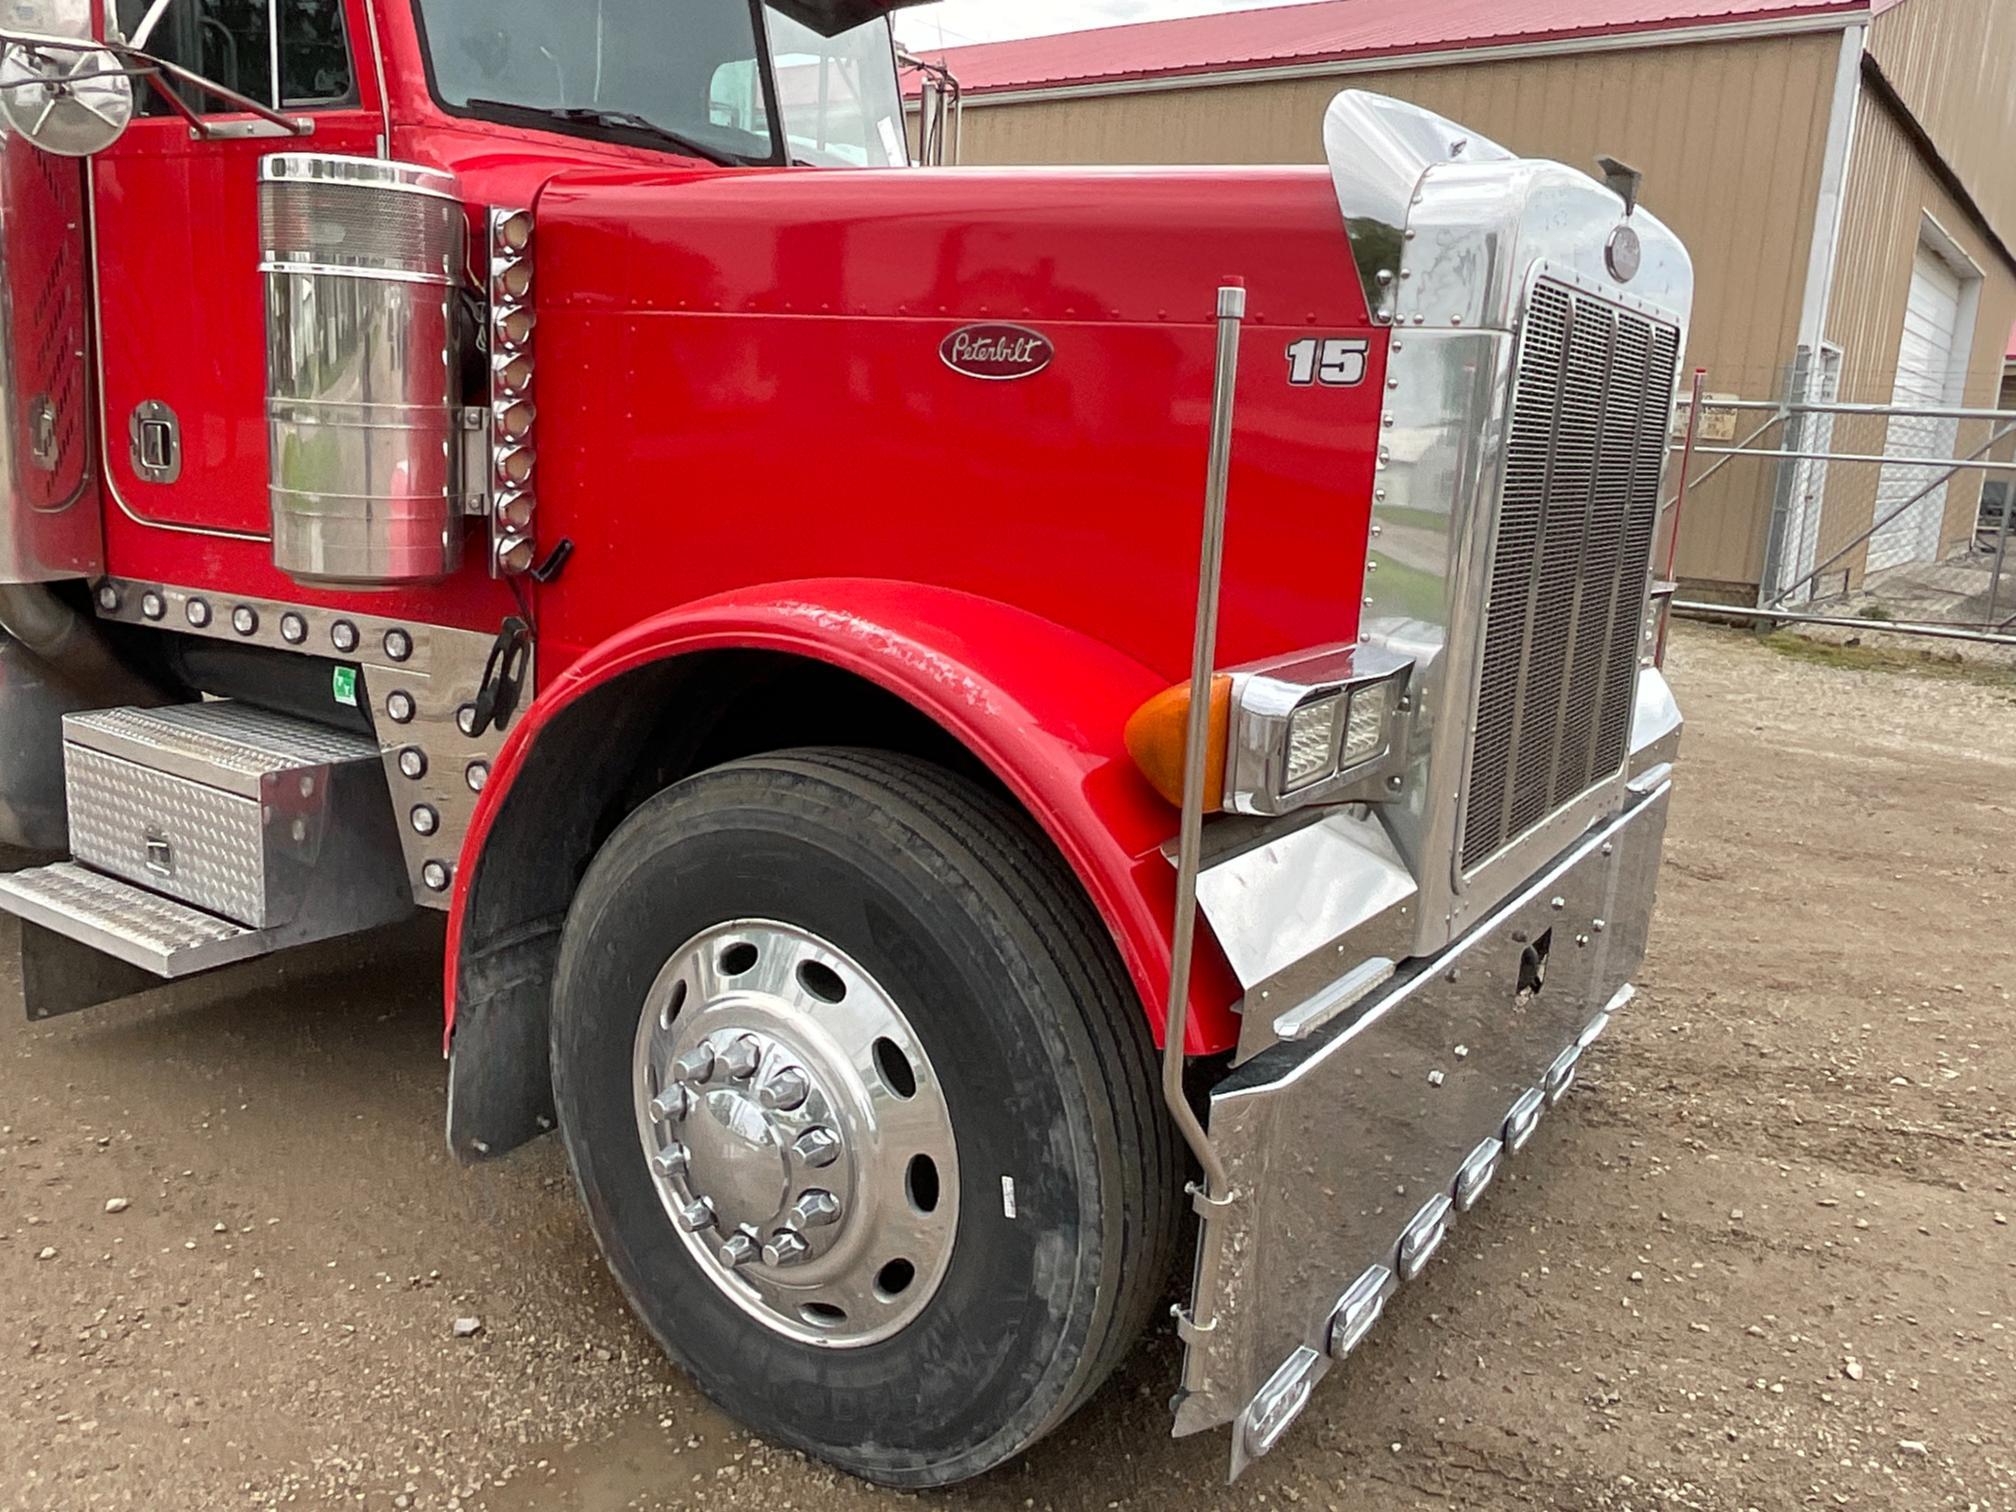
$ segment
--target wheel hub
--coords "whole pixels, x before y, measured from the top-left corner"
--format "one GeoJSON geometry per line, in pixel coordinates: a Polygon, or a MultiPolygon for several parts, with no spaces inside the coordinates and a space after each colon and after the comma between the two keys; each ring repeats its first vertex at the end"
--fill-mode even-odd
{"type": "Polygon", "coordinates": [[[766,1326],[804,1342],[840,1348],[876,1342],[913,1321],[942,1279],[957,1222],[956,1156],[945,1095],[908,1020],[875,980],[845,954],[805,930],[765,921],[739,921],[704,931],[674,952],[648,994],[636,1042],[634,1084],[640,1140],[662,1200],[687,1248],[717,1287],[766,1326]]]}
{"type": "Polygon", "coordinates": [[[757,1228],[781,1218],[791,1183],[788,1137],[775,1120],[754,1097],[736,1088],[707,1092],[681,1128],[690,1156],[688,1179],[696,1191],[709,1196],[721,1224],[757,1228]]]}

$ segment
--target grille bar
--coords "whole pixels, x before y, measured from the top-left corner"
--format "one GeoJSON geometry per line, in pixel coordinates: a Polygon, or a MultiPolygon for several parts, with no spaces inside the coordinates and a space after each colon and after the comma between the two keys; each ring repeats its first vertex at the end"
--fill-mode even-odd
{"type": "Polygon", "coordinates": [[[1633,680],[1678,352],[1678,331],[1642,315],[1545,279],[1537,284],[1526,314],[1514,390],[1485,624],[1461,853],[1467,873],[1532,831],[1565,804],[1621,771],[1628,736],[1633,680]]]}

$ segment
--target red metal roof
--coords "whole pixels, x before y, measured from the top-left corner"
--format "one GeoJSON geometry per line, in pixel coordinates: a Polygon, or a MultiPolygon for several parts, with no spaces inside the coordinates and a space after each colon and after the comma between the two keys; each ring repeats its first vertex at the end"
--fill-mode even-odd
{"type": "Polygon", "coordinates": [[[1871,0],[1315,0],[1305,3],[1108,27],[1050,36],[916,53],[947,60],[968,92],[1132,80],[1502,46],[1707,26],[1753,24],[1831,14],[1868,16],[1871,0]]]}

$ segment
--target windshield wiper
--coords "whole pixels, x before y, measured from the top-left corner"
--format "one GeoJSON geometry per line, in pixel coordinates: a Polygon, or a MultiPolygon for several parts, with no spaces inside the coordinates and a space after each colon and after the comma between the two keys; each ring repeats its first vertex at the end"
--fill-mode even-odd
{"type": "Polygon", "coordinates": [[[504,111],[570,124],[597,126],[645,135],[689,155],[719,164],[747,164],[752,160],[717,148],[708,147],[685,135],[636,113],[606,108],[545,106],[482,98],[471,98],[465,103],[472,108],[504,111]]]}

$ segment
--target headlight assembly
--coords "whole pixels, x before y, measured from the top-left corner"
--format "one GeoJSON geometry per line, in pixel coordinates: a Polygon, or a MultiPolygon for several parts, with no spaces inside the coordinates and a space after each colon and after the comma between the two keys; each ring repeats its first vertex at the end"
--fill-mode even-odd
{"type": "MultiPolygon", "coordinates": [[[[1407,687],[1414,662],[1386,651],[1347,644],[1217,673],[1212,680],[1209,734],[1205,756],[1205,811],[1274,816],[1316,804],[1391,799],[1406,759],[1407,687]]],[[[1186,682],[1165,690],[1138,709],[1127,725],[1126,746],[1145,777],[1171,804],[1181,801],[1190,689],[1186,682]]]]}
{"type": "Polygon", "coordinates": [[[1273,815],[1315,804],[1387,796],[1385,781],[1405,760],[1399,733],[1411,660],[1369,648],[1346,645],[1233,672],[1223,808],[1234,813],[1273,815]]]}

